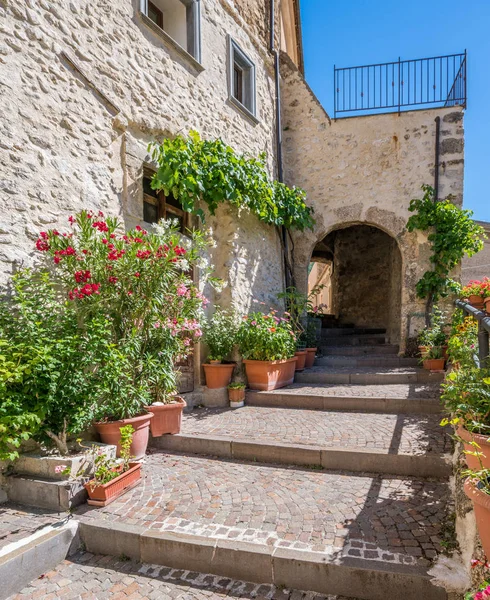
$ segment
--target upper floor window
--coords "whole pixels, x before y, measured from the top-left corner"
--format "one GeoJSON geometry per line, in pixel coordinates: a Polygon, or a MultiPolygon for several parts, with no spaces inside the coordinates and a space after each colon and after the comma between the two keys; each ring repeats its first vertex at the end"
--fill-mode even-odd
{"type": "Polygon", "coordinates": [[[238,103],[239,107],[255,118],[256,116],[256,100],[255,65],[234,40],[230,36],[229,41],[229,97],[234,103],[238,103]]]}
{"type": "Polygon", "coordinates": [[[164,192],[153,190],[150,183],[154,173],[150,168],[145,168],[143,176],[143,220],[147,223],[156,223],[161,219],[177,219],[179,223],[181,233],[185,233],[189,225],[189,213],[183,210],[181,203],[172,195],[165,196],[164,192]]]}
{"type": "Polygon", "coordinates": [[[140,6],[141,12],[161,30],[171,38],[178,46],[186,51],[199,62],[201,58],[200,43],[200,0],[140,0],[141,4],[140,6]]]}

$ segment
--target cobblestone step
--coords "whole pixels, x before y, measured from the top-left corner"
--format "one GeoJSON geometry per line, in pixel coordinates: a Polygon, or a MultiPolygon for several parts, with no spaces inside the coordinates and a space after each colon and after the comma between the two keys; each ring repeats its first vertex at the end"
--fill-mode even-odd
{"type": "Polygon", "coordinates": [[[430,414],[440,414],[442,410],[439,396],[441,387],[437,384],[395,384],[389,385],[317,384],[301,384],[297,383],[282,389],[266,392],[247,391],[246,398],[247,404],[253,406],[265,406],[283,408],[291,408],[348,411],[363,411],[375,413],[430,414]]]}
{"type": "Polygon", "coordinates": [[[325,346],[320,346],[322,353],[329,356],[363,356],[375,354],[377,355],[382,354],[397,355],[399,351],[399,346],[390,344],[379,344],[377,345],[347,346],[338,345],[332,346],[329,345],[325,346]]]}
{"type": "Polygon", "coordinates": [[[238,460],[242,459],[268,463],[314,466],[326,469],[426,477],[448,477],[451,472],[449,453],[452,445],[449,435],[445,435],[439,424],[440,418],[436,415],[412,415],[370,414],[358,412],[322,412],[318,411],[247,406],[240,409],[197,409],[183,416],[182,431],[180,435],[166,435],[152,440],[152,447],[189,454],[210,455],[238,460]],[[365,426],[369,417],[369,427],[365,426]]]}
{"type": "Polygon", "coordinates": [[[362,335],[367,335],[386,334],[387,329],[383,328],[370,328],[344,327],[336,328],[322,329],[322,338],[335,337],[339,336],[362,335]]]}
{"type": "Polygon", "coordinates": [[[322,335],[321,342],[321,346],[355,346],[378,345],[384,345],[387,341],[386,335],[382,333],[380,334],[373,334],[341,335],[337,336],[327,335],[322,335]]]}
{"type": "Polygon", "coordinates": [[[362,367],[382,367],[386,368],[409,367],[417,367],[420,361],[416,358],[407,358],[381,354],[381,355],[372,354],[365,356],[328,356],[318,357],[315,361],[315,366],[321,366],[336,367],[338,366],[355,368],[362,367]]]}
{"type": "Polygon", "coordinates": [[[95,555],[88,552],[80,551],[60,564],[55,570],[47,572],[43,578],[35,581],[9,600],[28,600],[63,597],[67,595],[71,598],[84,598],[96,600],[131,598],[142,600],[214,600],[222,598],[234,599],[281,600],[357,600],[352,598],[319,595],[313,592],[304,592],[279,588],[271,584],[257,584],[206,574],[171,568],[103,555],[95,555]]]}
{"type": "Polygon", "coordinates": [[[143,483],[103,509],[80,507],[77,511],[82,539],[88,552],[128,557],[142,562],[260,583],[271,583],[291,589],[305,589],[324,594],[351,596],[366,600],[446,600],[445,590],[432,586],[428,573],[432,561],[442,549],[441,530],[451,508],[449,486],[443,482],[339,474],[157,453],[146,457],[143,483]]]}
{"type": "Polygon", "coordinates": [[[440,372],[431,372],[422,368],[410,367],[389,368],[363,367],[355,367],[357,368],[337,366],[332,367],[328,366],[315,366],[302,372],[296,373],[294,382],[306,384],[310,383],[341,384],[372,385],[422,383],[432,383],[441,382],[444,377],[444,373],[440,372]]]}

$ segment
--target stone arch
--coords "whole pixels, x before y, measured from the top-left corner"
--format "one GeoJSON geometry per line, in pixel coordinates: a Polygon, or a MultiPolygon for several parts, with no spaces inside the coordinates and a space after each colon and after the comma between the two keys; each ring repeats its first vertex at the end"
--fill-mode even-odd
{"type": "Polygon", "coordinates": [[[311,275],[317,272],[325,274],[328,270],[317,265],[312,269],[310,263],[326,263],[330,265],[331,277],[327,284],[330,299],[329,312],[337,317],[341,324],[353,324],[359,327],[385,328],[392,343],[400,343],[403,337],[402,330],[402,291],[404,278],[403,249],[398,237],[385,226],[376,223],[357,221],[339,223],[330,227],[317,236],[311,245],[309,254],[308,283],[311,290],[313,282],[311,275]]]}

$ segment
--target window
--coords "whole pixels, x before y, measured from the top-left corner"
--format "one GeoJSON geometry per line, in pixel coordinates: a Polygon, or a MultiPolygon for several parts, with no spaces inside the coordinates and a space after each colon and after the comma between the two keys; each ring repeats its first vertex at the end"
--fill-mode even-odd
{"type": "Polygon", "coordinates": [[[140,8],[142,13],[160,30],[170,38],[176,44],[178,48],[183,49],[199,62],[201,58],[200,53],[200,0],[141,0],[140,8]]]}
{"type": "Polygon", "coordinates": [[[145,168],[143,176],[143,220],[147,223],[155,223],[162,219],[178,219],[181,233],[185,233],[189,225],[189,213],[183,210],[181,203],[172,195],[165,196],[163,191],[158,192],[151,188],[151,182],[154,172],[150,169],[145,168]]]}
{"type": "Polygon", "coordinates": [[[233,39],[229,38],[229,94],[230,100],[246,111],[249,115],[256,116],[255,65],[250,59],[236,43],[233,39]]]}

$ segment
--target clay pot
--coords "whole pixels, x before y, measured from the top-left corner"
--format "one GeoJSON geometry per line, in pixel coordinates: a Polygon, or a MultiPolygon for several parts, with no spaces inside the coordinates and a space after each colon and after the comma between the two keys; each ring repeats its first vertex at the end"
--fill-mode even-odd
{"type": "Polygon", "coordinates": [[[245,394],[245,388],[228,388],[228,394],[231,408],[238,408],[244,406],[245,394]]]}
{"type": "MultiPolygon", "coordinates": [[[[490,469],[490,441],[490,435],[484,435],[468,432],[463,426],[459,425],[457,431],[457,435],[464,440],[463,443],[465,451],[473,452],[478,451],[484,455],[479,457],[484,468],[490,469]],[[469,444],[473,441],[480,445],[480,449],[475,448],[469,444]]],[[[465,453],[465,459],[467,464],[470,469],[479,471],[481,469],[479,458],[465,453]]]]}
{"type": "Polygon", "coordinates": [[[307,351],[306,349],[304,350],[296,351],[295,354],[296,358],[297,356],[297,361],[295,369],[296,371],[300,371],[304,370],[307,356],[307,351]]]}
{"type": "Polygon", "coordinates": [[[83,484],[89,496],[88,505],[105,506],[139,483],[141,479],[141,463],[130,463],[130,469],[107,483],[100,485],[94,488],[90,486],[90,482],[83,484]]]}
{"type": "Polygon", "coordinates": [[[472,500],[474,509],[478,532],[480,537],[485,555],[490,557],[490,496],[482,491],[478,487],[478,483],[469,478],[465,481],[464,490],[468,498],[472,500]]]}
{"type": "Polygon", "coordinates": [[[475,308],[476,308],[482,311],[485,306],[483,299],[480,295],[470,295],[468,299],[468,302],[475,308]]]}
{"type": "Polygon", "coordinates": [[[149,413],[132,418],[109,422],[101,422],[93,424],[103,443],[117,445],[117,456],[120,457],[120,441],[121,439],[120,428],[127,425],[132,425],[134,429],[133,438],[130,450],[131,455],[135,457],[137,460],[141,459],[145,456],[149,438],[149,428],[153,413],[149,413]]]}
{"type": "Polygon", "coordinates": [[[254,390],[268,391],[284,387],[293,383],[297,356],[289,359],[273,361],[267,361],[245,360],[243,362],[245,366],[249,387],[254,390]]]}
{"type": "Polygon", "coordinates": [[[485,311],[490,314],[490,297],[488,297],[484,299],[485,311]]]}
{"type": "Polygon", "coordinates": [[[152,405],[145,408],[153,413],[155,417],[151,420],[150,427],[151,433],[153,437],[159,437],[166,434],[180,434],[183,410],[187,405],[185,401],[182,397],[176,396],[174,398],[175,401],[168,404],[158,405],[152,405]]]}
{"type": "Polygon", "coordinates": [[[313,367],[317,350],[317,348],[308,348],[306,349],[307,353],[305,364],[305,368],[309,368],[313,367]]]}
{"type": "Polygon", "coordinates": [[[206,384],[209,389],[218,389],[227,387],[231,380],[236,363],[230,363],[226,364],[220,363],[214,363],[212,364],[204,364],[203,367],[205,372],[206,384]]]}
{"type": "Polygon", "coordinates": [[[440,371],[444,370],[445,363],[445,359],[443,358],[439,358],[441,359],[427,359],[423,361],[423,368],[427,370],[434,371],[440,371]]]}

